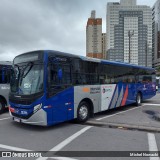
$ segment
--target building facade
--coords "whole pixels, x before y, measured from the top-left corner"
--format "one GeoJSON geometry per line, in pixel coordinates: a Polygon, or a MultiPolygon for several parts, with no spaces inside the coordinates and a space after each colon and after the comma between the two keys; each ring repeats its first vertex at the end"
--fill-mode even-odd
{"type": "Polygon", "coordinates": [[[102,33],[102,49],[103,59],[107,59],[106,50],[106,43],[107,45],[106,38],[106,33],[102,33]]]}
{"type": "Polygon", "coordinates": [[[120,3],[107,3],[107,51],[108,59],[110,60],[127,62],[143,66],[147,66],[151,67],[152,65],[152,9],[148,6],[136,5],[136,0],[120,0],[120,3]]]}
{"type": "Polygon", "coordinates": [[[88,18],[88,20],[86,28],[86,56],[95,58],[99,58],[101,59],[103,58],[102,47],[102,18],[96,18],[96,12],[94,10],[91,12],[91,16],[92,17],[88,18]]]}
{"type": "Polygon", "coordinates": [[[152,37],[153,43],[152,47],[153,61],[153,67],[158,68],[160,67],[160,0],[157,0],[152,9],[152,24],[153,32],[152,37]]]}

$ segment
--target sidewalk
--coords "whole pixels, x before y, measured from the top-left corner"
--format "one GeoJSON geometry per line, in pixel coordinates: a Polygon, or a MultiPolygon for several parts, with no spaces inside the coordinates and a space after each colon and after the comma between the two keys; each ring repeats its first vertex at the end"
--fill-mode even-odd
{"type": "Polygon", "coordinates": [[[128,111],[124,113],[120,111],[119,110],[119,114],[111,116],[111,117],[108,116],[107,118],[100,120],[96,121],[98,120],[93,119],[87,122],[88,125],[91,125],[111,127],[134,129],[147,131],[154,132],[160,132],[160,105],[156,104],[156,106],[154,105],[149,104],[145,103],[147,104],[143,104],[143,106],[138,107],[133,110],[128,111]]]}

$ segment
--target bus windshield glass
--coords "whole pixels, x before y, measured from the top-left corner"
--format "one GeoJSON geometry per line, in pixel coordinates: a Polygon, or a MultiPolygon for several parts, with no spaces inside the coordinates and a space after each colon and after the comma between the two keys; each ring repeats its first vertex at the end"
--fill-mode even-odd
{"type": "Polygon", "coordinates": [[[44,72],[43,65],[41,64],[35,64],[32,62],[30,62],[24,65],[15,65],[14,70],[12,73],[11,78],[11,92],[13,92],[20,95],[28,95],[38,93],[42,91],[43,91],[43,76],[44,72]]]}

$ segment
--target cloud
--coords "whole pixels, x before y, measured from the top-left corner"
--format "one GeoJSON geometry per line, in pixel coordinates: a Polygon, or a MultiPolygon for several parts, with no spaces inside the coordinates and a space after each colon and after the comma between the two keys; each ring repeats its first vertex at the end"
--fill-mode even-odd
{"type": "MultiPolygon", "coordinates": [[[[95,9],[97,13],[97,17],[102,17],[104,25],[102,30],[105,31],[106,9],[106,5],[109,0],[103,0],[99,1],[95,0],[22,0],[13,0],[15,1],[7,0],[1,0],[0,5],[0,60],[12,60],[16,55],[33,50],[42,49],[50,49],[68,52],[74,54],[85,55],[86,49],[86,26],[87,20],[90,15],[91,10],[95,9]]],[[[143,2],[146,4],[148,2],[143,2]]]]}

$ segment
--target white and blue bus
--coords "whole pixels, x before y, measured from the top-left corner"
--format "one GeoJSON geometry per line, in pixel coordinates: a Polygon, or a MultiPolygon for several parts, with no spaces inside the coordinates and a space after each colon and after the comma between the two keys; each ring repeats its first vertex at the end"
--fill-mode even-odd
{"type": "Polygon", "coordinates": [[[8,101],[8,97],[10,89],[10,73],[12,65],[12,63],[7,61],[0,61],[0,113],[3,113],[5,109],[6,108],[7,108],[9,104],[8,101]]]}
{"type": "Polygon", "coordinates": [[[151,68],[142,67],[125,63],[89,58],[71,54],[59,52],[57,51],[43,50],[41,51],[35,51],[22,54],[16,57],[13,62],[14,71],[11,77],[11,88],[9,96],[10,107],[9,108],[10,113],[14,121],[30,124],[48,126],[69,120],[76,119],[80,122],[84,122],[95,113],[134,103],[140,105],[142,100],[148,99],[156,95],[155,74],[155,70],[151,68]]]}

